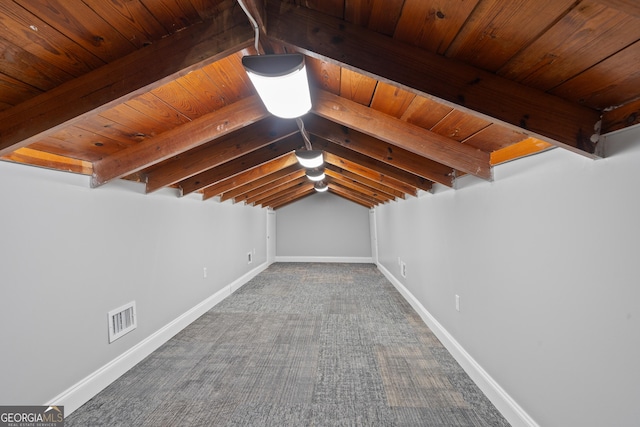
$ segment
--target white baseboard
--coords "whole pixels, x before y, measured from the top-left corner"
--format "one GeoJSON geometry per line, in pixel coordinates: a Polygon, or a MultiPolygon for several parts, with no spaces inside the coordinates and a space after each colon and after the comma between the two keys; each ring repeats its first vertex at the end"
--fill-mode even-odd
{"type": "Polygon", "coordinates": [[[268,267],[268,263],[263,263],[223,288],[140,342],[113,360],[53,398],[46,405],[63,405],[66,416],[70,414],[97,394],[183,329],[234,292],[268,267]]]}
{"type": "Polygon", "coordinates": [[[371,257],[333,257],[311,256],[275,256],[275,262],[293,262],[326,263],[374,263],[373,258],[371,257]]]}
{"type": "Polygon", "coordinates": [[[513,427],[540,427],[496,381],[492,378],[436,319],[432,316],[412,293],[382,265],[378,263],[378,268],[403,296],[420,316],[424,322],[437,337],[475,383],[513,427]]]}

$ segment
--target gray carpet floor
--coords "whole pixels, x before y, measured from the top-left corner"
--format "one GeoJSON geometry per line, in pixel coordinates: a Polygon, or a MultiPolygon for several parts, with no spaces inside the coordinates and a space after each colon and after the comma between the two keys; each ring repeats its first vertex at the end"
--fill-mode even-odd
{"type": "Polygon", "coordinates": [[[461,368],[411,307],[373,264],[276,263],[201,317],[84,405],[65,419],[67,426],[456,426],[509,426],[506,421],[461,368]]]}

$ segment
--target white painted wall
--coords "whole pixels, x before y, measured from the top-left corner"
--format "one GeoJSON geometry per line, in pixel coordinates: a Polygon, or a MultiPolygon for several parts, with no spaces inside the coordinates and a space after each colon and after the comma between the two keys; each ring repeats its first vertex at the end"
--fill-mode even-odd
{"type": "Polygon", "coordinates": [[[640,422],[640,368],[640,261],[640,126],[607,137],[608,158],[595,161],[558,149],[494,168],[495,182],[482,182],[474,178],[462,179],[460,190],[440,189],[434,193],[376,208],[380,267],[390,272],[516,403],[540,426],[637,426],[640,422]],[[399,276],[398,257],[407,263],[407,278],[399,276]],[[454,296],[460,294],[460,312],[455,311],[454,296]]]}
{"type": "Polygon", "coordinates": [[[317,193],[276,210],[276,261],[328,261],[371,262],[371,246],[370,239],[368,209],[331,193],[317,193]]]}
{"type": "Polygon", "coordinates": [[[266,261],[266,210],[200,199],[194,196],[180,199],[169,189],[145,196],[142,184],[119,181],[94,190],[89,188],[89,177],[0,162],[0,344],[0,404],[43,404],[121,355],[195,306],[266,261]],[[110,345],[107,336],[107,312],[131,300],[137,302],[138,328],[110,345]],[[247,253],[255,248],[256,253],[250,266],[247,262],[247,253]],[[208,269],[207,279],[203,277],[203,267],[208,269]]]}

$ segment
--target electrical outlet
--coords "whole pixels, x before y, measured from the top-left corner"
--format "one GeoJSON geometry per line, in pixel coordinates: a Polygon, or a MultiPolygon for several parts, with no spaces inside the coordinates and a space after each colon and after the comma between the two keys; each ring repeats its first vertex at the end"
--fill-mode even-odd
{"type": "Polygon", "coordinates": [[[207,278],[207,269],[205,266],[203,269],[203,278],[207,278]]]}
{"type": "Polygon", "coordinates": [[[403,278],[406,278],[407,271],[406,270],[406,264],[405,262],[401,262],[401,274],[403,278]]]}
{"type": "Polygon", "coordinates": [[[460,312],[460,296],[456,294],[455,297],[455,307],[456,311],[460,312]]]}
{"type": "Polygon", "coordinates": [[[247,255],[247,260],[248,264],[251,264],[252,262],[253,254],[252,252],[248,252],[247,255]]]}

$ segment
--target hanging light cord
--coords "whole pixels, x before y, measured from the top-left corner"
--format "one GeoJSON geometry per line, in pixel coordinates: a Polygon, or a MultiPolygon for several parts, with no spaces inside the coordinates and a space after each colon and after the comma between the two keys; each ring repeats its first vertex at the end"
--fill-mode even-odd
{"type": "Polygon", "coordinates": [[[300,131],[302,136],[305,143],[305,146],[307,150],[312,150],[310,139],[303,122],[301,118],[299,116],[297,119],[296,117],[296,122],[300,131]]]}
{"type": "Polygon", "coordinates": [[[253,27],[255,35],[254,38],[254,46],[256,51],[259,56],[260,52],[258,46],[259,48],[259,27],[256,21],[250,13],[245,5],[243,0],[237,0],[240,6],[247,16],[250,22],[253,27]]]}

